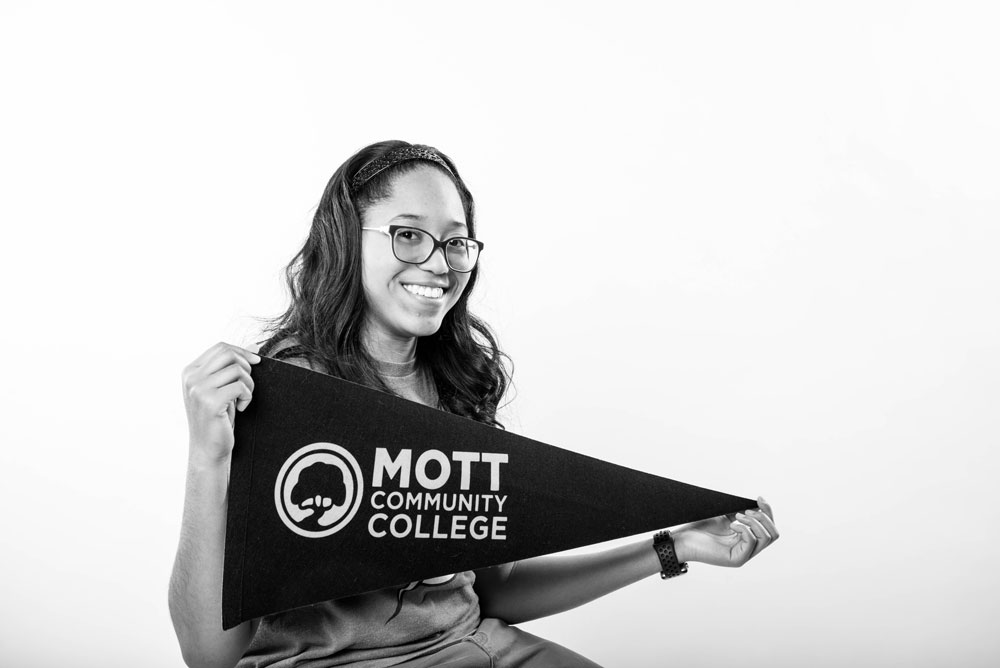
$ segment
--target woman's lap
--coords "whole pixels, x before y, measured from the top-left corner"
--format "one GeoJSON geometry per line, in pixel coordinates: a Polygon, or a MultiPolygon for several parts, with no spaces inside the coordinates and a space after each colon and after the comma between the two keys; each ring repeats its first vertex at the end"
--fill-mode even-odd
{"type": "Polygon", "coordinates": [[[553,642],[545,640],[495,619],[484,619],[475,633],[432,654],[417,658],[399,665],[398,668],[429,668],[441,666],[456,668],[601,668],[597,664],[570,650],[553,642]]]}

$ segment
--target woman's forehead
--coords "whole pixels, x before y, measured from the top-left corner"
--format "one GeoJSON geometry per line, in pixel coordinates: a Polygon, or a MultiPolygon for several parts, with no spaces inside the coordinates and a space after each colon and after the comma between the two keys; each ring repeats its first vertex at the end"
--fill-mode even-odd
{"type": "Polygon", "coordinates": [[[375,203],[369,211],[383,218],[405,218],[400,224],[407,224],[405,220],[417,222],[465,226],[466,222],[465,210],[457,188],[449,177],[436,168],[428,166],[422,166],[399,175],[393,180],[390,196],[375,203]]]}

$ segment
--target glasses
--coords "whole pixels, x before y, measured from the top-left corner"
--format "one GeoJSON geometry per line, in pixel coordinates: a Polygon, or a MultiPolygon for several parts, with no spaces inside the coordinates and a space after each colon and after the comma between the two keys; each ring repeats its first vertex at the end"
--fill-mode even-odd
{"type": "Polygon", "coordinates": [[[438,240],[427,232],[418,228],[396,225],[389,225],[380,227],[361,227],[362,230],[374,231],[386,234],[392,241],[392,250],[395,257],[402,262],[419,265],[429,260],[437,248],[442,248],[447,265],[455,272],[468,273],[476,266],[480,252],[484,246],[483,242],[469,237],[453,237],[443,240],[438,240]]]}

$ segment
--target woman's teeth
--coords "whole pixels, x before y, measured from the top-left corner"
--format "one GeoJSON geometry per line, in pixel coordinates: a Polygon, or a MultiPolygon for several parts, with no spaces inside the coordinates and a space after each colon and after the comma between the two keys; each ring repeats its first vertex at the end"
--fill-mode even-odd
{"type": "Polygon", "coordinates": [[[408,291],[413,294],[427,298],[438,299],[442,297],[444,293],[443,289],[439,287],[434,287],[412,284],[403,284],[403,287],[408,291]]]}

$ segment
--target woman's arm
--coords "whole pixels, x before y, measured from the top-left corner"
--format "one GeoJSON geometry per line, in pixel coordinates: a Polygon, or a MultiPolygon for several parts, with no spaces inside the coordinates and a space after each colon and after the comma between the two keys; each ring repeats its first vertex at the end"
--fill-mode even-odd
{"type": "MultiPolygon", "coordinates": [[[[597,553],[568,556],[543,556],[478,571],[475,588],[479,596],[482,616],[500,618],[510,624],[529,621],[571,609],[659,572],[661,567],[650,539],[597,553]]],[[[763,499],[759,499],[760,510],[752,510],[736,515],[734,520],[723,517],[692,524],[672,533],[678,562],[694,561],[725,566],[741,566],[778,538],[771,509],[763,499]]]]}
{"type": "Polygon", "coordinates": [[[249,621],[227,631],[222,628],[221,610],[229,462],[200,461],[196,456],[189,460],[181,535],[169,588],[169,608],[185,663],[192,668],[231,668],[237,663],[252,639],[256,624],[249,621]]]}
{"type": "Polygon", "coordinates": [[[168,594],[169,609],[184,660],[192,668],[233,668],[253,638],[255,623],[247,622],[225,632],[222,627],[221,609],[229,467],[234,440],[233,427],[236,411],[242,411],[252,399],[251,365],[259,361],[259,356],[231,345],[219,343],[209,349],[185,369],[183,377],[184,396],[189,428],[189,454],[184,509],[179,543],[168,594]]]}
{"type": "Polygon", "coordinates": [[[567,556],[542,556],[478,571],[475,588],[479,597],[482,616],[498,618],[512,624],[529,621],[571,609],[656,573],[660,570],[659,562],[650,540],[591,554],[567,556]]]}

